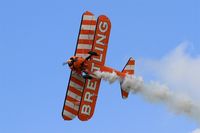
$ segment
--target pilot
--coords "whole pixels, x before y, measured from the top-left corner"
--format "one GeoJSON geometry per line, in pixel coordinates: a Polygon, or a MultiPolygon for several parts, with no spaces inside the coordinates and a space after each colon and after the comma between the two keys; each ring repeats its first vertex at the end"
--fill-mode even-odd
{"type": "Polygon", "coordinates": [[[63,65],[68,64],[68,65],[72,71],[75,71],[83,76],[83,78],[92,79],[92,78],[85,70],[87,66],[87,65],[86,61],[88,60],[93,56],[97,56],[99,55],[95,52],[91,51],[87,53],[90,55],[86,58],[76,56],[72,56],[70,59],[63,63],[63,65]]]}
{"type": "Polygon", "coordinates": [[[84,59],[83,57],[73,56],[66,62],[63,63],[63,65],[68,64],[68,65],[71,69],[72,70],[76,70],[80,71],[84,70],[87,65],[85,62],[87,60],[88,60],[93,56],[97,56],[99,55],[95,52],[92,51],[88,52],[89,56],[88,57],[84,59]]]}

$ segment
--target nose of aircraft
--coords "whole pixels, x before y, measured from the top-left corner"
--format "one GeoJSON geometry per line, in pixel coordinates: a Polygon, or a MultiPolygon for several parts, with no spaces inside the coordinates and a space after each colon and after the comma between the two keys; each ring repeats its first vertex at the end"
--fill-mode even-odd
{"type": "Polygon", "coordinates": [[[70,67],[72,64],[72,60],[67,60],[67,63],[70,67]]]}
{"type": "Polygon", "coordinates": [[[71,66],[72,64],[72,60],[70,59],[68,60],[64,62],[63,61],[63,65],[69,64],[67,65],[71,66]]]}
{"type": "Polygon", "coordinates": [[[68,59],[67,61],[63,62],[63,66],[70,63],[68,59]]]}

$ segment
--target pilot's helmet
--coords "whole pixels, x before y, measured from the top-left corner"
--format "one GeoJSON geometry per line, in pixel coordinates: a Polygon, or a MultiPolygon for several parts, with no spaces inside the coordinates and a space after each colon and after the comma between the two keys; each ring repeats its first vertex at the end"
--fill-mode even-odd
{"type": "Polygon", "coordinates": [[[74,56],[70,57],[70,60],[74,61],[76,58],[77,57],[74,56]]]}

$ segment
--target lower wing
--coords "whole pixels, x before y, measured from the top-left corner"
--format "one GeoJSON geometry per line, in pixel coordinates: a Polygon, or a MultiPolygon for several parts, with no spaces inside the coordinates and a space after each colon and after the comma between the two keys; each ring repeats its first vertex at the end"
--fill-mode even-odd
{"type": "Polygon", "coordinates": [[[75,118],[78,113],[80,105],[82,95],[85,82],[85,80],[82,76],[78,74],[74,71],[71,71],[70,80],[69,78],[68,86],[65,99],[63,107],[62,114],[64,120],[71,120],[75,118]]]}

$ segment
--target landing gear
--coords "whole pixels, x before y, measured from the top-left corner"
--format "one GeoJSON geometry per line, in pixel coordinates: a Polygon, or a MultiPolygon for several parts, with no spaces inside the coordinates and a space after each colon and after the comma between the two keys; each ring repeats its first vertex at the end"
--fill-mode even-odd
{"type": "Polygon", "coordinates": [[[99,55],[95,52],[91,51],[88,52],[89,56],[85,59],[88,60],[93,56],[97,56],[99,55]]]}
{"type": "MultiPolygon", "coordinates": [[[[87,73],[87,72],[83,71],[82,76],[84,79],[91,79],[94,78],[87,73]]],[[[91,51],[88,52],[89,56],[86,58],[85,59],[85,60],[89,60],[92,56],[97,56],[99,55],[95,52],[91,51]]],[[[84,61],[82,65],[83,66],[84,66],[84,61]]],[[[83,68],[84,68],[85,67],[83,67],[83,68]]]]}
{"type": "Polygon", "coordinates": [[[85,79],[92,79],[93,77],[89,75],[83,75],[82,77],[85,79]]]}
{"type": "Polygon", "coordinates": [[[88,54],[96,56],[98,56],[98,54],[96,52],[90,51],[89,50],[88,54]]]}

